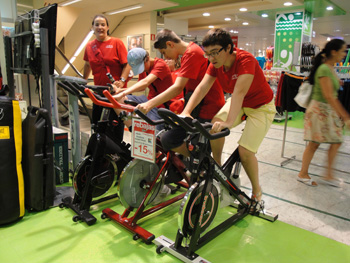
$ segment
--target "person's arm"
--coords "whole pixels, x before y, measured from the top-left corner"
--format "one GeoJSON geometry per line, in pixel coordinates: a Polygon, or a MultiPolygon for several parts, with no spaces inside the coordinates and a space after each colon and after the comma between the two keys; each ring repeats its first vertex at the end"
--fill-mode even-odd
{"type": "Polygon", "coordinates": [[[91,71],[91,67],[89,62],[87,61],[85,61],[83,72],[83,78],[87,80],[89,78],[91,71]]]}
{"type": "MultiPolygon", "coordinates": [[[[127,64],[123,64],[122,67],[123,67],[122,72],[120,78],[124,78],[124,80],[126,80],[128,79],[130,73],[131,67],[130,65],[126,63],[127,64]]],[[[126,82],[124,81],[124,82],[120,80],[118,80],[113,83],[116,87],[120,89],[121,88],[123,88],[126,82]]]]}
{"type": "Polygon", "coordinates": [[[231,101],[230,108],[227,119],[225,122],[215,122],[212,127],[212,132],[217,133],[215,132],[220,132],[222,129],[227,128],[232,126],[240,111],[242,107],[243,103],[243,101],[253,81],[254,75],[250,74],[244,74],[239,76],[235,85],[234,90],[231,97],[231,101]]]}
{"type": "Polygon", "coordinates": [[[328,77],[320,77],[319,80],[321,88],[321,91],[323,96],[326,100],[336,112],[340,118],[342,118],[349,129],[350,127],[350,116],[349,114],[338,99],[333,95],[333,87],[331,79],[328,77]]]}
{"type": "Polygon", "coordinates": [[[127,95],[131,94],[138,91],[143,91],[157,79],[157,76],[153,74],[149,74],[147,77],[137,82],[137,83],[121,92],[117,95],[113,96],[116,100],[120,100],[121,99],[127,95]]]}
{"type": "Polygon", "coordinates": [[[181,77],[177,77],[174,84],[171,86],[166,90],[160,94],[153,98],[147,102],[138,105],[137,108],[145,114],[147,114],[151,109],[156,107],[166,102],[180,94],[184,88],[188,81],[188,78],[181,77]]]}
{"type": "Polygon", "coordinates": [[[191,113],[198,104],[199,104],[209,91],[216,79],[217,78],[207,74],[206,73],[204,77],[195,89],[184,109],[181,115],[189,117],[191,117],[191,113]]]}

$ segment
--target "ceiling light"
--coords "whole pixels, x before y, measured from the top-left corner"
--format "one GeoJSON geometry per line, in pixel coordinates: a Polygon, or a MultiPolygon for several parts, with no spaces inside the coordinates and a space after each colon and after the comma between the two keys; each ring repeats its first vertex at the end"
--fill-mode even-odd
{"type": "Polygon", "coordinates": [[[240,8],[239,11],[243,12],[247,11],[247,8],[240,8]]]}
{"type": "Polygon", "coordinates": [[[233,33],[238,34],[240,32],[236,31],[233,31],[233,33]]]}
{"type": "Polygon", "coordinates": [[[285,1],[284,6],[291,6],[294,5],[290,2],[286,2],[285,1]]]}
{"type": "Polygon", "coordinates": [[[327,37],[327,41],[330,41],[332,39],[329,37],[327,37]]]}
{"type": "Polygon", "coordinates": [[[247,22],[243,22],[242,25],[249,25],[249,23],[247,22]]]}
{"type": "Polygon", "coordinates": [[[31,6],[23,4],[17,3],[16,5],[20,7],[26,8],[33,9],[33,6],[31,6]]]}
{"type": "Polygon", "coordinates": [[[265,13],[260,16],[264,17],[268,17],[268,14],[265,13]]]}
{"type": "Polygon", "coordinates": [[[209,28],[214,28],[214,26],[213,25],[209,25],[209,28]]]}
{"type": "Polygon", "coordinates": [[[80,2],[82,0],[69,0],[71,1],[66,1],[59,4],[59,6],[64,7],[62,6],[67,6],[77,2],[80,2]]]}
{"type": "Polygon", "coordinates": [[[203,16],[210,16],[210,13],[203,13],[203,16]]]}
{"type": "Polygon", "coordinates": [[[136,9],[142,8],[143,6],[143,4],[139,4],[137,5],[131,6],[123,8],[110,11],[106,12],[104,12],[104,14],[109,15],[117,14],[120,13],[130,11],[136,9]]]}
{"type": "Polygon", "coordinates": [[[231,18],[227,17],[223,20],[227,21],[231,21],[231,18]]]}
{"type": "Polygon", "coordinates": [[[333,8],[332,6],[328,6],[326,9],[330,11],[334,9],[333,8]]]}

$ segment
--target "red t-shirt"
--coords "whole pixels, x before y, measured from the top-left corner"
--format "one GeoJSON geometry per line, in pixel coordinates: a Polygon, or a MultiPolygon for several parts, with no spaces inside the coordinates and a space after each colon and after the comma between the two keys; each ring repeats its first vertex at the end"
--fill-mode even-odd
{"type": "MultiPolygon", "coordinates": [[[[148,100],[149,100],[155,97],[159,94],[163,92],[171,86],[173,85],[173,81],[170,69],[166,63],[163,59],[156,58],[155,57],[153,66],[150,69],[150,74],[157,76],[157,79],[150,85],[149,86],[148,100]]],[[[139,81],[147,77],[147,72],[142,72],[144,73],[139,74],[139,81]]],[[[169,101],[170,103],[184,96],[181,94],[176,97],[172,99],[169,101]]],[[[160,108],[164,107],[164,105],[161,105],[157,107],[160,108]]]]}
{"type": "Polygon", "coordinates": [[[223,66],[217,69],[211,64],[208,68],[207,73],[212,76],[217,78],[222,88],[225,92],[232,93],[236,84],[237,78],[241,75],[246,74],[250,74],[254,75],[253,81],[243,101],[242,107],[257,108],[268,103],[272,100],[273,96],[273,92],[266,80],[262,70],[259,65],[258,61],[254,58],[252,54],[246,51],[238,49],[235,49],[236,53],[236,58],[234,63],[232,67],[226,72],[224,72],[224,68],[223,66]]]}
{"type": "Polygon", "coordinates": [[[88,43],[86,47],[84,56],[84,60],[89,62],[91,67],[95,85],[105,85],[111,82],[106,75],[107,71],[111,73],[115,80],[119,80],[122,72],[122,65],[127,63],[127,51],[124,44],[120,39],[111,37],[109,40],[102,42],[96,39],[88,43]]]}
{"type": "MultiPolygon", "coordinates": [[[[185,94],[194,91],[204,76],[206,72],[208,64],[208,60],[203,56],[204,52],[196,43],[190,42],[186,50],[181,59],[181,67],[177,73],[177,77],[183,77],[189,79],[185,87],[185,94]]],[[[199,117],[205,119],[212,119],[225,103],[224,94],[220,85],[215,80],[215,82],[207,94],[204,98],[202,103],[200,112],[199,117]]]]}

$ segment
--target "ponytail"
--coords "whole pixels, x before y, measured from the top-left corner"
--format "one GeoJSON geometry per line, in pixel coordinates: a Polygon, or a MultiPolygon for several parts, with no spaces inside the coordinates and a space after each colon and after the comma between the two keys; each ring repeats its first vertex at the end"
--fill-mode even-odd
{"type": "Polygon", "coordinates": [[[309,76],[309,80],[310,84],[314,85],[315,81],[314,77],[317,70],[320,65],[324,63],[325,57],[325,53],[324,48],[313,60],[313,68],[312,66],[311,71],[309,76]]]}

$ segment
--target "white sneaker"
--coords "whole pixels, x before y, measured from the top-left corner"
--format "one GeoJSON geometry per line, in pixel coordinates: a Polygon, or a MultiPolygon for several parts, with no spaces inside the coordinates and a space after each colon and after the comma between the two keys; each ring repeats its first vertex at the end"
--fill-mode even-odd
{"type": "Polygon", "coordinates": [[[170,196],[171,190],[167,185],[163,185],[162,189],[160,190],[158,194],[155,198],[151,203],[153,205],[157,205],[161,203],[169,194],[170,196]]]}

